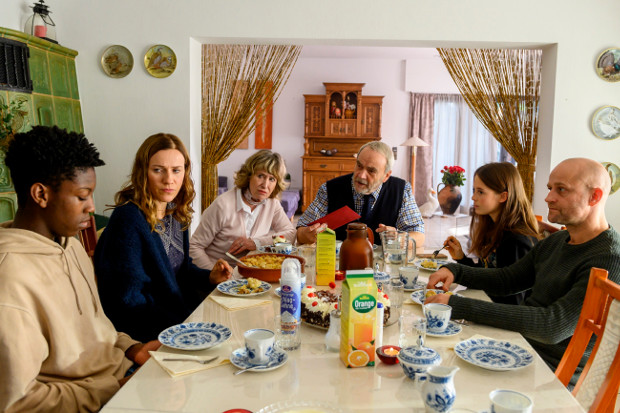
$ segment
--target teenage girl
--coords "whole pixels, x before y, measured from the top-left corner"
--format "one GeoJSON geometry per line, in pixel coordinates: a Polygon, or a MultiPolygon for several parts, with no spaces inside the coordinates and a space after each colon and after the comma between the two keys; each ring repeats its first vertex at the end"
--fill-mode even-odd
{"type": "MultiPolygon", "coordinates": [[[[474,176],[473,200],[474,212],[470,227],[471,253],[479,258],[477,262],[465,256],[460,242],[453,236],[448,237],[444,243],[452,258],[463,265],[493,268],[499,268],[511,265],[525,255],[532,248],[539,238],[538,225],[529,201],[526,196],[521,178],[516,168],[508,162],[486,164],[477,169],[474,176]]],[[[513,304],[520,303],[525,296],[524,292],[512,296],[504,297],[490,296],[493,301],[513,304]]]]}

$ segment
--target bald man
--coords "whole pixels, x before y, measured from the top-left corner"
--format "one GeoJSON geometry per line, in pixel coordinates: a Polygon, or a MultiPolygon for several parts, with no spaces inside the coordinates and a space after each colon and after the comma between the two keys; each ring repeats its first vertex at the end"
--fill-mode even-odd
{"type": "MultiPolygon", "coordinates": [[[[549,207],[548,220],[566,226],[566,231],[559,231],[542,240],[523,258],[511,266],[498,269],[489,269],[470,267],[458,264],[447,264],[430,277],[428,286],[432,287],[443,281],[444,291],[454,282],[476,289],[481,289],[491,295],[511,295],[531,288],[531,295],[520,305],[503,304],[446,295],[439,295],[427,298],[427,302],[440,302],[452,305],[452,317],[458,319],[463,318],[478,323],[520,332],[552,369],[556,368],[573,334],[580,314],[586,291],[591,267],[596,267],[608,270],[610,280],[620,283],[620,236],[607,222],[604,211],[606,201],[610,191],[611,183],[608,173],[600,163],[584,158],[573,158],[561,162],[552,171],[547,185],[549,192],[545,200],[549,207]]],[[[576,374],[570,382],[574,385],[590,353],[593,343],[591,342],[576,374]]]]}

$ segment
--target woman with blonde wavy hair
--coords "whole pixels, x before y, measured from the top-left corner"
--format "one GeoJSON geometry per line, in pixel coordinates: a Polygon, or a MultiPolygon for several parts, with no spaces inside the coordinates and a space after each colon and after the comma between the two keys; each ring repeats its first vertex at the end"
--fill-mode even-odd
{"type": "Polygon", "coordinates": [[[296,231],[280,204],[279,195],[288,186],[284,180],[286,169],[283,159],[279,154],[268,150],[261,150],[249,157],[235,174],[235,187],[217,198],[204,212],[199,225],[190,242],[190,254],[198,267],[209,269],[222,257],[232,264],[232,260],[225,256],[226,252],[239,256],[265,245],[271,244],[273,235],[280,235],[290,242],[294,241],[296,231]]]}
{"type": "Polygon", "coordinates": [[[160,133],[150,136],[140,147],[136,155],[130,179],[116,195],[113,213],[97,244],[94,260],[100,296],[106,315],[111,319],[117,330],[125,332],[139,340],[150,340],[156,338],[161,331],[170,326],[182,322],[216,284],[229,278],[233,270],[223,259],[216,263],[212,271],[200,269],[193,264],[189,254],[189,237],[188,233],[193,211],[191,204],[195,196],[190,174],[191,170],[189,155],[181,140],[176,135],[160,133]]]}

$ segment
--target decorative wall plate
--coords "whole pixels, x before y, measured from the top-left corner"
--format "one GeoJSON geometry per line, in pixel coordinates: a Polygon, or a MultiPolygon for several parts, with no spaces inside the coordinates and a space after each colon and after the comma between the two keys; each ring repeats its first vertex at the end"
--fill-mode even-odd
{"type": "Polygon", "coordinates": [[[596,64],[596,71],[599,77],[607,81],[611,82],[615,82],[620,81],[620,48],[610,48],[605,50],[604,50],[598,58],[596,64]]]}
{"type": "Polygon", "coordinates": [[[609,162],[602,162],[602,164],[608,172],[610,176],[611,180],[611,189],[610,194],[615,193],[620,187],[620,167],[613,163],[609,162]]]}
{"type": "Polygon", "coordinates": [[[116,78],[121,78],[127,76],[132,70],[134,63],[132,54],[128,49],[120,45],[114,45],[107,48],[104,52],[101,58],[101,64],[104,71],[109,77],[116,78]]]}
{"type": "Polygon", "coordinates": [[[593,116],[591,125],[593,133],[599,138],[607,140],[611,140],[620,137],[620,108],[613,106],[603,106],[596,111],[593,116]]]}
{"type": "Polygon", "coordinates": [[[155,45],[148,50],[144,57],[144,64],[146,69],[149,74],[157,78],[164,78],[170,76],[176,68],[177,60],[175,53],[168,46],[162,45],[155,45]]]}

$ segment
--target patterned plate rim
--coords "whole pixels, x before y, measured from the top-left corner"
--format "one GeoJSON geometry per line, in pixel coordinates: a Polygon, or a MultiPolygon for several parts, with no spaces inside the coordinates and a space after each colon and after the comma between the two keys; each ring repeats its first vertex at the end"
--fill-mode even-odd
{"type": "MultiPolygon", "coordinates": [[[[273,245],[264,245],[266,246],[262,246],[258,247],[258,251],[264,253],[277,253],[271,249],[275,248],[274,247],[273,245]]],[[[298,250],[296,246],[292,246],[292,250],[290,255],[295,254],[298,250]]]]}
{"type": "MultiPolygon", "coordinates": [[[[262,366],[258,366],[251,371],[258,372],[264,372],[274,370],[284,365],[288,360],[288,355],[285,350],[283,350],[274,346],[274,351],[284,356],[282,363],[269,367],[269,364],[262,366]]],[[[243,369],[249,366],[243,365],[238,364],[237,358],[241,358],[240,353],[246,353],[246,347],[241,347],[236,349],[231,353],[230,361],[235,367],[243,369]]]]}
{"type": "Polygon", "coordinates": [[[190,322],[186,323],[183,323],[172,326],[162,331],[158,336],[158,340],[164,345],[168,347],[185,350],[201,350],[213,347],[227,341],[232,335],[230,328],[221,324],[212,322],[190,322]],[[216,331],[220,334],[220,339],[215,341],[214,342],[196,346],[192,346],[180,345],[170,340],[176,336],[175,334],[170,338],[166,336],[176,333],[182,328],[189,329],[198,329],[216,331]]]}
{"type": "Polygon", "coordinates": [[[534,358],[532,354],[524,348],[516,344],[506,341],[491,339],[469,339],[457,343],[454,347],[455,354],[464,361],[479,367],[494,371],[502,371],[517,370],[526,367],[532,363],[534,358]],[[460,354],[476,345],[488,347],[492,350],[505,352],[509,349],[511,352],[516,354],[522,360],[521,363],[514,366],[498,367],[490,366],[472,359],[465,354],[460,354]],[[509,348],[506,348],[505,344],[509,344],[509,348]]]}
{"type": "Polygon", "coordinates": [[[442,333],[433,333],[427,330],[426,336],[435,337],[441,338],[444,337],[451,337],[456,335],[462,332],[462,327],[458,324],[453,321],[449,321],[449,323],[446,331],[451,328],[455,328],[455,331],[449,334],[448,335],[445,331],[442,333]]]}
{"type": "MultiPolygon", "coordinates": [[[[422,303],[417,297],[415,299],[414,296],[415,294],[419,294],[420,290],[419,288],[418,290],[414,290],[410,295],[410,299],[415,303],[421,305],[423,305],[423,301],[422,303]]],[[[463,296],[457,293],[453,293],[451,294],[459,297],[463,297],[463,296]]],[[[443,290],[439,289],[427,289],[430,290],[436,291],[441,291],[443,294],[443,290]]]]}
{"type": "Polygon", "coordinates": [[[237,279],[235,280],[228,280],[221,283],[217,285],[218,291],[224,294],[236,297],[251,297],[263,294],[269,291],[272,287],[270,283],[261,280],[261,286],[264,291],[247,294],[232,293],[232,292],[226,290],[226,288],[230,288],[239,287],[247,284],[247,279],[237,279]]]}
{"type": "Polygon", "coordinates": [[[413,265],[417,267],[418,269],[433,272],[437,271],[439,268],[434,269],[430,268],[427,268],[420,265],[422,261],[428,260],[435,261],[438,265],[444,265],[450,263],[448,262],[450,261],[441,259],[423,258],[418,258],[413,261],[413,265]]]}
{"type": "Polygon", "coordinates": [[[413,288],[405,288],[404,291],[406,292],[410,292],[417,291],[424,288],[426,285],[427,284],[421,281],[416,281],[415,287],[413,288]]]}

